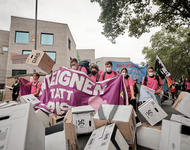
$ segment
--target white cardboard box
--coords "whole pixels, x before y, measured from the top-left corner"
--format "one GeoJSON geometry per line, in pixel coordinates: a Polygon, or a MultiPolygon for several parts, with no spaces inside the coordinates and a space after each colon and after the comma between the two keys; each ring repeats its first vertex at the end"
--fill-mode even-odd
{"type": "Polygon", "coordinates": [[[142,126],[138,127],[137,130],[137,144],[144,147],[156,150],[159,150],[160,141],[161,131],[161,127],[159,126],[151,126],[147,124],[144,124],[143,122],[142,126]]]}
{"type": "Polygon", "coordinates": [[[64,150],[66,149],[65,142],[65,135],[64,131],[59,131],[61,132],[58,132],[45,136],[45,150],[64,150]]]}
{"type": "Polygon", "coordinates": [[[45,130],[42,124],[38,119],[30,103],[26,104],[11,107],[0,110],[0,149],[3,150],[45,150],[45,130]]]}
{"type": "Polygon", "coordinates": [[[136,123],[134,110],[132,105],[119,105],[117,110],[112,120],[108,120],[110,113],[115,105],[102,104],[101,106],[103,110],[103,112],[106,118],[106,120],[100,120],[100,117],[98,111],[93,118],[95,126],[95,128],[99,128],[111,122],[112,123],[116,123],[117,126],[123,136],[128,143],[128,144],[132,144],[134,143],[136,127],[136,123]]]}
{"type": "Polygon", "coordinates": [[[144,117],[152,126],[154,125],[163,119],[168,116],[166,112],[159,106],[159,104],[154,101],[155,100],[150,99],[138,107],[139,111],[144,117]]]}
{"type": "Polygon", "coordinates": [[[162,125],[161,137],[160,144],[160,150],[189,150],[190,148],[190,127],[181,124],[181,123],[173,121],[165,120],[163,120],[162,125]]]}
{"type": "Polygon", "coordinates": [[[186,92],[181,92],[176,101],[172,107],[181,113],[190,118],[190,108],[189,110],[190,106],[190,93],[186,92]]]}
{"type": "Polygon", "coordinates": [[[118,150],[120,147],[120,150],[128,150],[129,148],[129,146],[121,134],[117,127],[115,123],[113,124],[109,124],[111,125],[104,126],[93,131],[93,132],[85,147],[85,150],[118,150]]]}
{"type": "Polygon", "coordinates": [[[44,71],[48,73],[50,73],[55,63],[45,52],[38,50],[32,50],[32,53],[27,57],[26,62],[28,64],[33,64],[31,65],[37,66],[44,71]]]}
{"type": "Polygon", "coordinates": [[[41,121],[45,128],[49,127],[50,121],[49,120],[49,116],[47,115],[39,109],[35,111],[36,114],[39,120],[41,121]]]}
{"type": "Polygon", "coordinates": [[[179,122],[187,126],[190,126],[190,119],[185,117],[181,115],[172,114],[172,115],[170,119],[170,120],[174,121],[179,122]]]}
{"type": "Polygon", "coordinates": [[[73,107],[72,110],[72,117],[73,123],[75,126],[76,133],[79,134],[89,133],[93,131],[95,129],[93,119],[93,117],[95,113],[94,109],[89,105],[85,106],[73,107]]]}
{"type": "Polygon", "coordinates": [[[37,99],[39,98],[37,98],[32,94],[28,94],[30,95],[25,95],[20,97],[21,104],[22,103],[30,103],[34,106],[40,103],[41,102],[37,99]]]}

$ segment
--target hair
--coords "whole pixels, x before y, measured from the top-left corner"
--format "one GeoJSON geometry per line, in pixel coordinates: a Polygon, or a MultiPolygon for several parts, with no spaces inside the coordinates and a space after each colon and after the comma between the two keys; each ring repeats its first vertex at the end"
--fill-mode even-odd
{"type": "Polygon", "coordinates": [[[155,69],[151,66],[150,65],[147,69],[147,70],[152,69],[153,70],[155,69]]]}
{"type": "Polygon", "coordinates": [[[90,70],[93,68],[97,70],[98,72],[99,70],[99,69],[98,65],[97,65],[93,63],[92,65],[91,63],[90,70]]]}
{"type": "Polygon", "coordinates": [[[70,62],[71,63],[75,62],[78,63],[78,60],[76,58],[72,58],[70,62]]]}
{"type": "Polygon", "coordinates": [[[120,72],[121,73],[124,69],[127,73],[128,72],[127,68],[122,68],[120,72]]]}
{"type": "Polygon", "coordinates": [[[104,64],[107,65],[111,65],[112,67],[112,62],[110,61],[108,61],[104,64]]]}
{"type": "Polygon", "coordinates": [[[40,74],[36,72],[32,74],[35,75],[39,78],[38,79],[40,78],[40,74]]]}

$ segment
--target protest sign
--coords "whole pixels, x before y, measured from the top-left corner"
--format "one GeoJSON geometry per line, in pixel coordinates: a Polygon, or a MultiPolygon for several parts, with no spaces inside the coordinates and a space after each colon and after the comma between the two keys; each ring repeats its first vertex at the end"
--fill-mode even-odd
{"type": "Polygon", "coordinates": [[[144,76],[146,76],[146,73],[148,65],[146,65],[142,67],[129,61],[130,62],[113,62],[115,61],[112,62],[113,66],[113,70],[115,71],[119,71],[119,73],[121,69],[125,67],[126,69],[127,67],[128,73],[133,80],[136,79],[138,79],[138,82],[141,82],[144,76]]]}

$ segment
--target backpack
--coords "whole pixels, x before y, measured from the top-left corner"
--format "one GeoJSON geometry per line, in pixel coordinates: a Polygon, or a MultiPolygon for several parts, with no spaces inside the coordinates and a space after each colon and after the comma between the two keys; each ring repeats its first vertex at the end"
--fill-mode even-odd
{"type": "MultiPolygon", "coordinates": [[[[100,78],[100,76],[98,72],[97,75],[96,82],[98,82],[100,78]]],[[[91,75],[93,74],[89,74],[89,77],[93,76],[91,75]]]]}
{"type": "MultiPolygon", "coordinates": [[[[149,77],[145,76],[144,83],[145,87],[147,84],[148,78],[149,77]]],[[[159,86],[160,86],[159,77],[160,76],[155,75],[157,76],[155,76],[159,86]]]]}
{"type": "MultiPolygon", "coordinates": [[[[104,80],[105,80],[106,72],[104,72],[103,79],[104,80]]],[[[114,70],[114,74],[116,77],[117,74],[114,70]]]]}
{"type": "Polygon", "coordinates": [[[83,60],[85,61],[81,61],[79,62],[80,72],[82,69],[82,67],[85,67],[87,71],[87,74],[90,74],[91,73],[89,65],[90,62],[88,61],[83,60]]]}

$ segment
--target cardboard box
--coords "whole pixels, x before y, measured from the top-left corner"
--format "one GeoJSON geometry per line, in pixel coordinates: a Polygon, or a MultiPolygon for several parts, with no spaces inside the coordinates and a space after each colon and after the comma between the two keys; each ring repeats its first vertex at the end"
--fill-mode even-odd
{"type": "Polygon", "coordinates": [[[12,64],[25,64],[26,61],[29,55],[29,54],[25,55],[15,55],[11,57],[12,61],[12,64]]]}
{"type": "Polygon", "coordinates": [[[27,58],[26,62],[27,64],[31,64],[35,66],[37,66],[43,70],[44,71],[48,73],[50,73],[55,63],[45,52],[37,50],[32,50],[32,52],[27,58]]]}
{"type": "Polygon", "coordinates": [[[110,118],[108,118],[113,109],[115,105],[102,104],[99,109],[97,113],[95,115],[93,119],[94,120],[95,128],[99,128],[111,122],[112,123],[116,123],[117,126],[121,133],[128,143],[128,144],[132,144],[134,143],[136,127],[135,115],[134,114],[133,106],[129,105],[128,106],[124,105],[118,105],[117,112],[116,110],[115,114],[111,120],[107,120],[110,118]],[[104,115],[107,118],[105,119],[100,119],[99,112],[101,108],[102,108],[104,115]]]}
{"type": "Polygon", "coordinates": [[[45,128],[49,127],[50,122],[49,121],[49,116],[39,109],[35,111],[36,114],[39,120],[41,121],[45,128]]]}
{"type": "Polygon", "coordinates": [[[3,109],[0,110],[0,149],[3,150],[45,150],[45,130],[41,122],[39,122],[37,117],[30,103],[27,104],[19,105],[3,109]]]}
{"type": "Polygon", "coordinates": [[[85,106],[73,107],[72,110],[72,119],[73,123],[75,126],[75,130],[77,134],[83,134],[92,132],[95,128],[94,126],[93,117],[95,113],[95,110],[89,105],[85,106]]]}
{"type": "Polygon", "coordinates": [[[55,133],[45,136],[45,150],[64,150],[65,148],[65,135],[64,131],[59,132],[55,133]]]}
{"type": "Polygon", "coordinates": [[[142,122],[142,126],[138,127],[137,130],[137,144],[144,147],[156,150],[159,150],[160,141],[161,131],[161,126],[150,126],[149,124],[143,123],[142,122]]]}
{"type": "Polygon", "coordinates": [[[174,121],[179,122],[187,126],[190,126],[190,119],[185,117],[181,115],[172,114],[172,115],[170,119],[170,120],[174,121]]]}
{"type": "Polygon", "coordinates": [[[91,136],[86,145],[84,150],[120,150],[128,150],[129,148],[129,146],[121,134],[117,127],[115,123],[113,124],[109,124],[111,125],[104,126],[93,131],[92,135],[91,136]]]}
{"type": "Polygon", "coordinates": [[[52,113],[53,114],[49,114],[49,117],[50,125],[53,126],[55,125],[64,119],[64,116],[58,116],[52,113]]]}
{"type": "Polygon", "coordinates": [[[163,119],[168,116],[166,112],[159,106],[159,104],[154,101],[155,100],[150,99],[138,107],[139,112],[143,115],[146,120],[153,126],[154,125],[163,119]]]}
{"type": "Polygon", "coordinates": [[[73,111],[69,110],[66,115],[64,119],[64,125],[65,135],[66,149],[69,150],[76,150],[78,149],[78,145],[77,136],[75,131],[75,127],[72,121],[72,112],[73,111]]]}
{"type": "Polygon", "coordinates": [[[11,107],[19,104],[15,101],[6,101],[2,103],[0,103],[0,109],[11,107]]]}
{"type": "Polygon", "coordinates": [[[189,110],[190,106],[190,93],[186,92],[181,92],[177,99],[172,107],[181,113],[190,118],[190,108],[189,110]]]}
{"type": "Polygon", "coordinates": [[[183,125],[180,123],[172,121],[167,120],[163,120],[162,125],[161,137],[160,144],[160,150],[189,150],[190,148],[190,127],[183,125]]]}
{"type": "Polygon", "coordinates": [[[28,94],[30,95],[25,95],[20,97],[21,104],[22,103],[30,103],[34,106],[40,103],[41,102],[37,99],[39,98],[37,98],[32,94],[28,94]]]}

